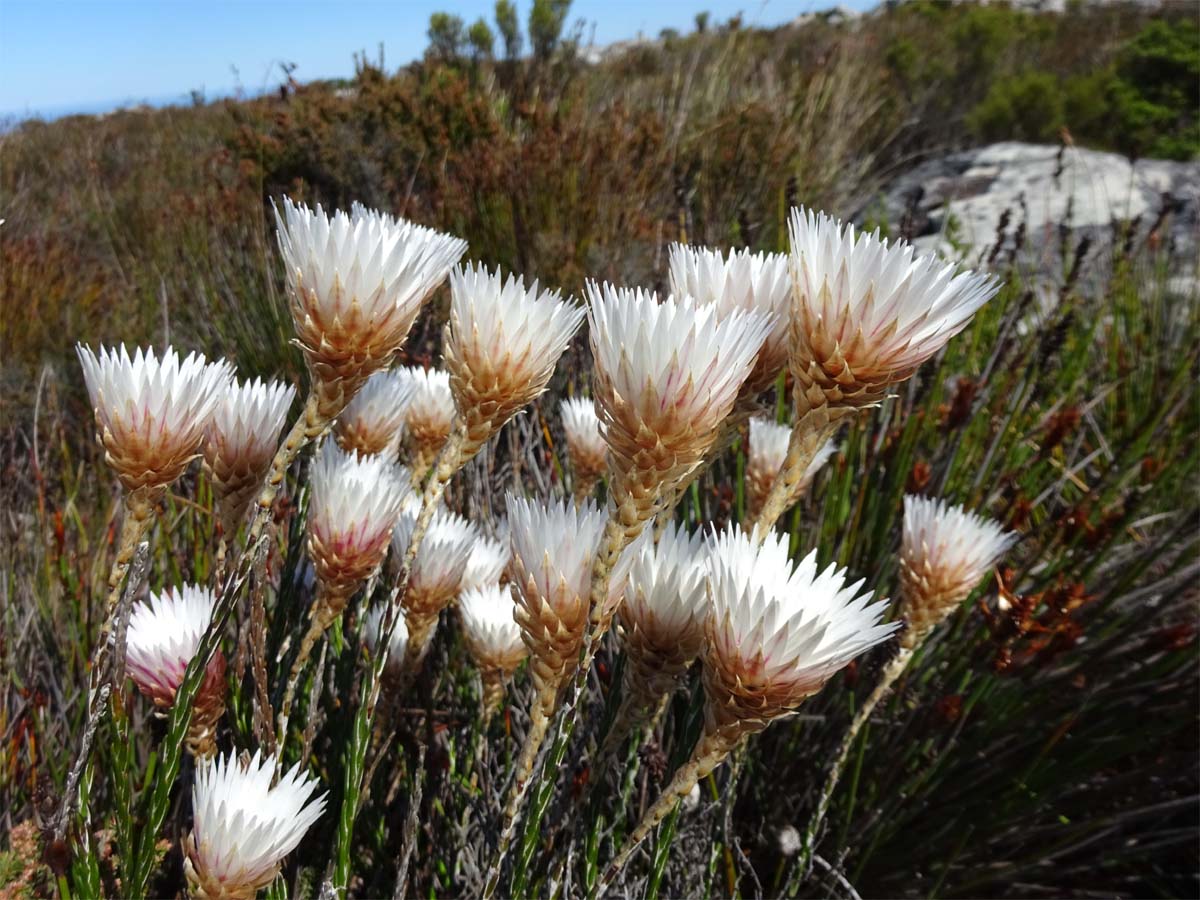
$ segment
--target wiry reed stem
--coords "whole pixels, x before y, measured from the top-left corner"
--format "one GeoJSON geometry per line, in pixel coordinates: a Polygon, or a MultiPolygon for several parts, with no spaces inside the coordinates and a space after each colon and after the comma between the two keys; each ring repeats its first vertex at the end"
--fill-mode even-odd
{"type": "Polygon", "coordinates": [[[736,727],[704,731],[688,762],[679,768],[654,805],[648,810],[591,892],[593,898],[603,894],[627,863],[636,849],[701,779],[705,778],[723,762],[736,747],[744,734],[736,727]]]}
{"type": "Polygon", "coordinates": [[[77,758],[70,773],[55,834],[60,839],[64,839],[72,808],[77,806],[81,817],[80,830],[86,853],[90,818],[87,802],[93,771],[91,752],[95,735],[110,705],[115,715],[123,713],[124,701],[116,673],[124,671],[124,623],[128,622],[128,608],[132,603],[132,590],[122,591],[123,584],[143,540],[151,528],[155,506],[165,490],[161,487],[144,487],[130,492],[124,500],[125,514],[117,551],[108,580],[109,591],[100,633],[93,652],[89,682],[87,723],[77,758]]]}
{"type": "Polygon", "coordinates": [[[884,669],[876,686],[856,714],[841,741],[804,835],[796,866],[784,895],[790,896],[798,885],[809,876],[817,840],[835,790],[857,737],[877,706],[888,694],[892,686],[908,666],[913,654],[913,649],[902,646],[899,652],[884,669]]]}
{"type": "Polygon", "coordinates": [[[351,843],[361,795],[366,753],[370,744],[374,717],[392,638],[398,623],[403,600],[420,547],[449,481],[469,458],[464,451],[466,440],[465,428],[455,428],[442,448],[422,497],[422,503],[396,583],[385,605],[380,627],[380,634],[369,673],[362,681],[358,708],[355,718],[346,760],[343,799],[340,811],[331,880],[336,891],[344,896],[349,877],[351,843]]]}
{"type": "Polygon", "coordinates": [[[269,753],[274,753],[276,745],[276,735],[274,729],[274,715],[269,696],[266,659],[265,582],[259,581],[253,585],[251,600],[250,633],[252,672],[255,684],[254,728],[256,737],[269,753]]]}
{"type": "Polygon", "coordinates": [[[539,686],[532,708],[530,724],[515,771],[514,784],[504,814],[504,825],[499,840],[496,858],[489,872],[483,893],[484,898],[491,898],[498,888],[503,862],[514,837],[522,808],[530,787],[538,752],[545,740],[554,711],[560,683],[550,683],[539,686]]]}
{"type": "MultiPolygon", "coordinates": [[[[320,588],[310,615],[310,624],[301,642],[289,674],[281,704],[277,729],[278,739],[281,745],[286,744],[288,724],[297,686],[309,658],[317,642],[341,615],[344,609],[347,598],[335,596],[320,588]]],[[[284,755],[279,754],[281,765],[284,755]]]]}

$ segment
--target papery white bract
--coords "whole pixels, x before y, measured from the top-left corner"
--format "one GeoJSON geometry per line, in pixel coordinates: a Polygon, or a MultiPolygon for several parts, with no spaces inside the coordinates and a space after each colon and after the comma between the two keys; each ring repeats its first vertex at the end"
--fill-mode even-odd
{"type": "Polygon", "coordinates": [[[413,464],[414,470],[419,476],[445,441],[453,425],[456,410],[448,373],[444,370],[410,367],[399,371],[412,382],[412,392],[406,409],[405,422],[405,438],[417,458],[413,464]]]}
{"type": "Polygon", "coordinates": [[[997,292],[999,284],[992,276],[968,271],[959,273],[956,266],[930,254],[921,256],[910,244],[882,239],[877,232],[866,234],[823,213],[797,207],[792,211],[789,226],[795,304],[802,331],[815,335],[815,358],[840,356],[859,381],[903,380],[965,327],[977,310],[997,292]]]}
{"type": "Polygon", "coordinates": [[[339,444],[348,451],[356,451],[364,455],[381,454],[394,450],[407,415],[408,405],[416,391],[416,382],[406,370],[381,372],[372,375],[337,418],[334,431],[339,444]]]}
{"type": "Polygon", "coordinates": [[[508,541],[495,540],[481,536],[476,538],[464,569],[461,581],[461,591],[497,585],[503,576],[511,555],[508,541]]]}
{"type": "Polygon", "coordinates": [[[732,250],[725,254],[712,249],[675,243],[669,249],[670,291],[675,297],[690,296],[701,304],[714,304],[722,316],[736,310],[766,312],[773,317],[771,331],[763,344],[744,392],[755,394],[769,388],[788,362],[791,289],[788,255],[784,254],[753,253],[747,249],[732,250]]]}
{"type": "MultiPolygon", "coordinates": [[[[404,660],[409,637],[405,615],[401,609],[397,614],[395,628],[390,639],[388,662],[389,667],[398,667],[404,660]]],[[[385,612],[384,603],[374,605],[366,615],[361,627],[362,639],[371,653],[376,652],[379,641],[383,616],[385,612]]]]}
{"type": "Polygon", "coordinates": [[[94,411],[99,438],[106,451],[106,458],[128,490],[168,484],[180,476],[197,453],[213,412],[234,373],[228,362],[207,363],[202,355],[192,353],[183,359],[170,347],[159,358],[152,350],[137,348],[132,358],[123,344],[118,349],[101,348],[98,355],[82,343],[75,346],[94,411]]]}
{"type": "Polygon", "coordinates": [[[635,628],[648,640],[668,651],[694,659],[703,640],[703,626],[708,610],[707,583],[707,559],[703,535],[699,532],[691,536],[680,526],[671,521],[655,543],[646,534],[629,549],[630,561],[623,602],[619,609],[619,618],[626,631],[635,628]]]}
{"type": "Polygon", "coordinates": [[[246,768],[239,764],[233,754],[197,768],[192,792],[193,826],[186,843],[186,873],[194,895],[206,898],[251,898],[274,879],[285,856],[292,851],[323,812],[327,795],[313,796],[320,784],[297,764],[272,786],[277,768],[277,758],[256,752],[246,768]]]}
{"type": "Polygon", "coordinates": [[[737,682],[740,691],[762,690],[769,701],[781,708],[793,706],[819,689],[831,675],[864,651],[890,637],[899,623],[880,623],[888,601],[872,602],[873,592],[861,592],[862,580],[847,585],[846,572],[832,565],[819,572],[815,550],[794,566],[788,555],[789,536],[771,533],[760,543],[733,525],[714,535],[710,542],[709,573],[711,616],[708,625],[707,662],[728,682],[737,682]]]}
{"type": "Polygon", "coordinates": [[[605,513],[591,502],[576,507],[561,501],[539,502],[509,495],[506,500],[514,565],[525,576],[516,580],[522,604],[531,615],[540,615],[543,605],[570,629],[581,628],[587,617],[589,590],[593,565],[605,524],[605,513]]]}
{"type": "Polygon", "coordinates": [[[466,420],[468,429],[478,428],[477,440],[485,439],[515,413],[544,391],[559,359],[583,319],[583,310],[563,302],[557,291],[540,290],[537,280],[527,287],[522,277],[510,274],[507,278],[480,265],[456,269],[451,274],[451,308],[444,349],[445,362],[459,409],[466,420]]]}
{"type": "Polygon", "coordinates": [[[131,611],[127,630],[126,671],[140,690],[161,707],[170,707],[187,668],[212,618],[215,596],[210,589],[193,585],[184,585],[177,590],[169,587],[159,594],[151,594],[149,601],[136,604],[131,611]]]}
{"type": "MultiPolygon", "coordinates": [[[[776,424],[773,420],[758,416],[750,418],[749,431],[749,442],[746,466],[746,476],[750,489],[749,505],[751,518],[754,518],[768,494],[775,479],[785,462],[792,432],[792,426],[776,424]]],[[[800,481],[799,490],[806,488],[837,450],[837,443],[831,438],[823,444],[809,463],[800,481]]]]}
{"type": "Polygon", "coordinates": [[[690,298],[667,298],[660,303],[656,295],[641,290],[588,284],[590,336],[597,373],[595,386],[600,414],[607,432],[630,425],[624,406],[644,425],[664,439],[678,433],[694,434],[713,431],[728,414],[774,323],[770,314],[735,310],[723,316],[714,305],[698,305],[690,298]]]}
{"type": "Polygon", "coordinates": [[[234,529],[266,475],[279,443],[279,438],[295,396],[295,390],[292,386],[277,382],[264,383],[258,378],[245,382],[235,381],[221,393],[208,425],[202,449],[206,469],[210,474],[220,501],[223,528],[227,531],[234,529]]]}
{"type": "Polygon", "coordinates": [[[311,497],[308,512],[308,548],[322,586],[336,591],[353,590],[377,568],[386,551],[402,507],[411,490],[404,469],[376,456],[363,457],[340,450],[333,441],[326,441],[313,462],[310,477],[311,497]]]}
{"type": "Polygon", "coordinates": [[[901,545],[900,581],[903,612],[910,628],[902,638],[906,646],[916,646],[927,633],[960,604],[1017,539],[1015,534],[1004,531],[999,524],[940,500],[910,495],[905,497],[901,545]]]}
{"type": "MultiPolygon", "coordinates": [[[[449,600],[460,588],[466,566],[473,548],[479,539],[477,530],[464,518],[444,509],[439,509],[435,514],[417,551],[417,555],[411,571],[408,594],[432,592],[449,600]]],[[[392,538],[392,550],[395,560],[401,560],[406,556],[420,508],[414,503],[401,514],[392,538]]]]}
{"type": "Polygon", "coordinates": [[[467,249],[465,241],[355,204],[349,214],[340,210],[328,215],[319,204],[315,210],[286,198],[275,208],[279,245],[285,262],[297,335],[309,355],[356,353],[384,361],[402,344],[425,299],[467,249]]]}
{"type": "Polygon", "coordinates": [[[1015,542],[1017,535],[1003,530],[999,524],[944,501],[920,496],[909,495],[904,498],[904,510],[902,534],[902,556],[911,561],[920,560],[924,567],[953,574],[954,580],[976,584],[1015,542]]]}
{"type": "Polygon", "coordinates": [[[560,402],[560,415],[565,435],[570,459],[576,479],[585,483],[579,493],[590,494],[596,480],[605,473],[607,448],[593,400],[585,398],[568,398],[560,402]]]}
{"type": "Polygon", "coordinates": [[[528,653],[521,630],[514,617],[515,606],[511,587],[507,585],[489,584],[465,589],[460,596],[459,607],[464,635],[473,655],[480,666],[512,671],[528,653]]]}

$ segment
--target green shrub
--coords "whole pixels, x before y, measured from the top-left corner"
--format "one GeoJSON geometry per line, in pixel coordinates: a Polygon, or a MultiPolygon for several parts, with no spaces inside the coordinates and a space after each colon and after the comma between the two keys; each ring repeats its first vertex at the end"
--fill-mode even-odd
{"type": "Polygon", "coordinates": [[[972,110],[968,117],[968,125],[972,133],[984,141],[1019,140],[1034,142],[1052,142],[1058,130],[1063,123],[1063,92],[1057,79],[1051,74],[1034,71],[1027,71],[1013,78],[995,83],[983,101],[972,110]]]}

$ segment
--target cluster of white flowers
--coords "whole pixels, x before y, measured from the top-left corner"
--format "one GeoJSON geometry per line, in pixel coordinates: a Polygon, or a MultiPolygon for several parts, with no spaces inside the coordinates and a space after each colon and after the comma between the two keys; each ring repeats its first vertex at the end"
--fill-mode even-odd
{"type": "MultiPolygon", "coordinates": [[[[792,211],[789,255],[671,246],[669,296],[589,282],[586,305],[479,264],[455,268],[467,245],[457,238],[361,206],[331,214],[284,199],[275,212],[294,325],[314,384],[303,417],[280,448],[279,437],[296,394],[288,384],[236,381],[230,364],[164,351],[77,348],[105,455],[127,490],[160,495],[202,453],[228,540],[269,471],[281,482],[300,445],[333,428],[308,469],[307,546],[322,598],[337,597],[336,615],[391,553],[409,579],[397,601],[405,610],[389,640],[391,660],[419,659],[442,610],[457,599],[461,633],[494,690],[530,654],[543,726],[597,621],[619,612],[631,676],[650,680],[656,667],[678,684],[700,656],[707,699],[706,734],[731,726],[754,730],[791,711],[851,660],[895,634],[900,622],[883,623],[887,604],[835,566],[819,569],[816,551],[793,563],[785,535],[744,532],[738,525],[689,533],[673,523],[638,538],[643,526],[714,453],[719,432],[734,436],[762,392],[789,366],[796,382],[796,425],[750,420],[747,477],[756,510],[785,465],[799,471],[796,440],[811,404],[866,406],[940,350],[998,288],[993,281],[808,210],[792,211]],[[419,503],[409,485],[423,479],[440,447],[460,448],[459,468],[510,418],[542,394],[585,315],[594,365],[590,399],[563,400],[559,408],[575,479],[576,502],[507,496],[508,534],[495,541],[443,506],[432,488],[419,503]],[[451,297],[441,369],[390,369],[424,302],[448,276],[451,297]],[[586,499],[602,474],[609,478],[609,501],[603,508],[586,499]],[[395,462],[402,431],[412,471],[395,462]],[[589,604],[594,593],[604,598],[599,618],[589,604]]],[[[315,780],[296,767],[275,781],[280,759],[257,754],[244,766],[231,755],[197,767],[185,872],[197,897],[249,896],[268,883],[325,807],[315,780]]],[[[905,499],[900,591],[911,632],[924,634],[983,577],[1015,540],[994,524],[941,502],[905,499]]],[[[192,585],[153,596],[130,616],[125,662],[136,685],[162,708],[173,703],[188,664],[214,620],[215,595],[192,585]]],[[[827,418],[808,446],[804,478],[810,479],[834,453],[835,416],[827,418]]],[[[370,653],[378,653],[384,607],[361,612],[361,636],[370,653]]],[[[429,482],[450,480],[439,461],[429,482]]],[[[208,708],[223,714],[223,692],[208,708]]]]}

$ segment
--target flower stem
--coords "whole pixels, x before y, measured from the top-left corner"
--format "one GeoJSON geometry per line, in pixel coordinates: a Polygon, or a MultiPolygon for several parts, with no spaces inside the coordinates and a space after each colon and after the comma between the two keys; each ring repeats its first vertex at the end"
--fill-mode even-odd
{"type": "MultiPolygon", "coordinates": [[[[513,788],[504,815],[504,824],[499,840],[497,852],[488,876],[482,896],[486,899],[494,895],[498,887],[503,862],[516,831],[519,815],[530,786],[538,752],[544,742],[554,710],[560,682],[543,683],[538,687],[531,712],[531,723],[517,764],[513,788]]],[[[515,889],[519,873],[514,871],[514,890],[509,893],[518,895],[515,889]]]]}
{"type": "Polygon", "coordinates": [[[826,405],[809,410],[798,418],[792,429],[786,457],[757,516],[753,520],[755,538],[760,541],[772,530],[780,517],[797,502],[803,491],[808,468],[828,439],[836,432],[841,420],[855,412],[853,408],[831,407],[826,405]]]}
{"type": "Polygon", "coordinates": [[[419,549],[450,479],[470,458],[464,448],[466,441],[466,429],[459,425],[444,444],[434,465],[434,473],[424,490],[421,508],[397,580],[384,608],[377,647],[367,676],[362,679],[359,700],[346,753],[343,799],[339,815],[334,856],[330,881],[337,896],[345,896],[350,873],[350,856],[354,825],[360,802],[366,755],[370,745],[374,717],[392,638],[399,620],[403,599],[419,549]]]}
{"type": "Polygon", "coordinates": [[[881,700],[887,695],[894,683],[907,667],[913,653],[912,649],[903,647],[882,672],[879,682],[858,711],[843,737],[804,835],[796,868],[784,892],[786,896],[792,896],[801,882],[809,876],[817,840],[834,792],[853,746],[860,732],[881,700]]]}
{"type": "Polygon", "coordinates": [[[657,801],[646,813],[639,824],[627,838],[624,845],[594,888],[590,896],[594,898],[603,894],[627,863],[638,847],[691,790],[695,785],[718,767],[736,747],[742,736],[741,732],[736,729],[722,729],[717,731],[706,730],[694,749],[689,761],[679,768],[657,801]]]}

